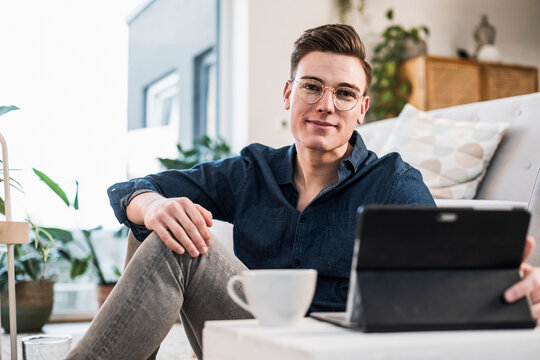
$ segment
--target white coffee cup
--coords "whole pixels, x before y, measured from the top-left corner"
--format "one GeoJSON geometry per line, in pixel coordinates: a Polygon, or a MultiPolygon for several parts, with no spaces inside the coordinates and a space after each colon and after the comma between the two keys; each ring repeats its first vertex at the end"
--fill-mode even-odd
{"type": "Polygon", "coordinates": [[[317,276],[317,271],[312,269],[277,269],[273,270],[247,270],[230,278],[227,287],[229,295],[237,304],[249,312],[257,319],[261,325],[270,326],[285,326],[292,325],[304,317],[309,308],[314,295],[317,276]],[[235,282],[242,282],[247,302],[243,301],[236,292],[234,286],[235,282]]]}

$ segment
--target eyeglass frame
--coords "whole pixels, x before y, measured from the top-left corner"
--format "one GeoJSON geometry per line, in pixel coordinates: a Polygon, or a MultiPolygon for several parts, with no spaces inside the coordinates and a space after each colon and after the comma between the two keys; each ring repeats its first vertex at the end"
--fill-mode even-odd
{"type": "Polygon", "coordinates": [[[326,86],[320,81],[316,79],[308,78],[310,79],[299,79],[301,80],[293,79],[288,81],[294,82],[300,85],[301,81],[313,81],[321,84],[322,90],[320,97],[315,101],[311,103],[304,100],[302,96],[299,98],[306,103],[312,105],[318,103],[324,96],[326,89],[330,90],[332,93],[332,101],[337,110],[344,111],[349,111],[354,109],[366,95],[364,94],[360,95],[356,103],[349,109],[345,110],[338,107],[336,103],[337,99],[335,93],[337,89],[342,88],[346,88],[356,92],[361,93],[353,88],[349,86],[340,86],[336,87],[326,86]]]}

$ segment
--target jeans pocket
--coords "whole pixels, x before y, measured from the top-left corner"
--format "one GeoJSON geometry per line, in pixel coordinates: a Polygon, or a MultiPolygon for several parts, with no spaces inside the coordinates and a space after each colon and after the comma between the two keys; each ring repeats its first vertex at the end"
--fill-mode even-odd
{"type": "Polygon", "coordinates": [[[321,270],[326,276],[349,277],[351,267],[354,244],[357,213],[356,211],[349,211],[347,212],[336,212],[328,213],[325,222],[325,239],[320,243],[319,258],[321,266],[321,270]]]}
{"type": "Polygon", "coordinates": [[[285,235],[285,225],[286,208],[278,208],[256,207],[247,212],[247,216],[244,217],[234,225],[234,248],[237,256],[248,265],[262,265],[261,261],[278,257],[281,253],[282,249],[283,239],[285,235]]]}

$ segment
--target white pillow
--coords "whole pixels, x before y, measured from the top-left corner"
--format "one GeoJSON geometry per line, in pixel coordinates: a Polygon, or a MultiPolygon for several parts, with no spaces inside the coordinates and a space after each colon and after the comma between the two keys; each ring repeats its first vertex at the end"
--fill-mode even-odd
{"type": "Polygon", "coordinates": [[[435,198],[444,199],[473,199],[479,184],[485,175],[486,169],[509,123],[505,122],[496,123],[459,121],[448,119],[434,118],[430,115],[407,104],[399,115],[397,123],[383,147],[381,153],[398,152],[406,162],[419,170],[422,174],[424,181],[435,198]]]}

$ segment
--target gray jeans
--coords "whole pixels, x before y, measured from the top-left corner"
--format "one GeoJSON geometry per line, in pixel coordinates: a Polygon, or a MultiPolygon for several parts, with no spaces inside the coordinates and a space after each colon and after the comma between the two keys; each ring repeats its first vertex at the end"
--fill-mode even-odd
{"type": "Polygon", "coordinates": [[[218,241],[214,241],[207,255],[191,258],[190,254],[178,255],[167,248],[155,233],[152,233],[138,249],[106,302],[92,322],[87,332],[66,359],[144,359],[153,358],[160,344],[167,334],[180,313],[187,336],[198,358],[202,360],[202,330],[206,320],[244,319],[253,317],[231,300],[227,293],[226,287],[228,279],[246,269],[245,265],[239,260],[218,241]]]}

